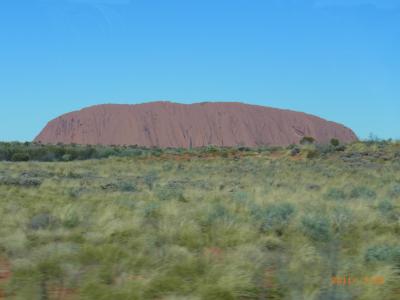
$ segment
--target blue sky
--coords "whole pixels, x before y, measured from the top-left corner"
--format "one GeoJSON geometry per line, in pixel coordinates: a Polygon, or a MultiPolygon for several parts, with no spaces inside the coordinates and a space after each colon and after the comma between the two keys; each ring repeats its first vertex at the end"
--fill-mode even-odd
{"type": "Polygon", "coordinates": [[[50,119],[69,111],[99,103],[138,103],[156,100],[167,100],[185,103],[204,101],[239,101],[307,112],[342,123],[354,129],[359,137],[366,138],[371,132],[382,138],[400,139],[400,0],[180,0],[0,0],[0,140],[32,140],[50,119]]]}

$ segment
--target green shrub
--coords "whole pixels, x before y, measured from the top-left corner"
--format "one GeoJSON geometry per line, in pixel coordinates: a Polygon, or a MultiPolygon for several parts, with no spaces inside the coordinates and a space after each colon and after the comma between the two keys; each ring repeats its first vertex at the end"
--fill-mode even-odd
{"type": "Polygon", "coordinates": [[[263,217],[263,222],[261,226],[261,231],[275,230],[278,234],[282,234],[283,231],[289,223],[291,218],[294,214],[295,210],[294,206],[290,203],[280,203],[269,206],[266,210],[263,217]]]}
{"type": "Polygon", "coordinates": [[[29,226],[31,229],[36,230],[48,228],[51,224],[53,220],[53,217],[48,213],[39,213],[41,214],[34,215],[31,220],[29,226]]]}
{"type": "Polygon", "coordinates": [[[72,160],[72,156],[69,154],[65,154],[62,156],[62,160],[65,161],[71,161],[72,160]]]}
{"type": "Polygon", "coordinates": [[[344,152],[346,150],[346,146],[344,145],[338,145],[340,146],[336,146],[335,149],[337,151],[344,152]]]}
{"type": "Polygon", "coordinates": [[[119,181],[118,184],[118,188],[120,191],[127,192],[133,192],[137,191],[137,187],[136,186],[133,182],[125,181],[119,181]]]}
{"type": "Polygon", "coordinates": [[[301,151],[298,147],[294,147],[290,150],[290,154],[291,156],[295,156],[301,153],[301,151]]]}
{"type": "Polygon", "coordinates": [[[397,185],[393,186],[389,193],[389,196],[393,198],[397,198],[400,197],[400,184],[395,184],[397,185]]]}
{"type": "Polygon", "coordinates": [[[80,219],[78,215],[79,214],[74,213],[67,216],[63,221],[63,226],[70,229],[78,227],[80,224],[80,219]]]}
{"type": "Polygon", "coordinates": [[[211,206],[211,208],[207,214],[202,215],[200,222],[204,229],[210,226],[219,221],[222,221],[231,219],[232,217],[229,211],[226,207],[219,203],[216,203],[211,206]]]}
{"type": "Polygon", "coordinates": [[[143,214],[145,218],[156,218],[160,216],[160,204],[159,204],[155,202],[150,202],[152,203],[148,203],[143,209],[143,214]]]}
{"type": "Polygon", "coordinates": [[[344,191],[337,188],[330,188],[325,194],[325,198],[329,200],[344,200],[346,199],[346,195],[344,191]]]}
{"type": "Polygon", "coordinates": [[[360,186],[360,187],[353,188],[350,193],[350,197],[353,198],[365,198],[372,199],[376,198],[376,192],[364,186],[360,186]]]}
{"type": "Polygon", "coordinates": [[[143,178],[144,183],[146,184],[150,191],[151,189],[152,191],[155,182],[157,181],[158,177],[156,172],[154,171],[150,171],[150,172],[146,174],[143,178]]]}
{"type": "Polygon", "coordinates": [[[333,208],[329,215],[332,229],[335,233],[341,235],[351,231],[352,228],[354,223],[354,215],[350,209],[349,209],[345,206],[337,206],[333,208]]]}
{"type": "Polygon", "coordinates": [[[217,153],[219,150],[217,146],[213,145],[209,145],[205,147],[204,151],[207,153],[217,153]]]}
{"type": "Polygon", "coordinates": [[[335,147],[339,146],[340,145],[340,141],[338,139],[334,138],[333,137],[330,141],[330,144],[335,147]]]}
{"type": "Polygon", "coordinates": [[[394,210],[394,206],[392,202],[390,200],[386,199],[385,199],[378,204],[378,208],[381,213],[386,214],[390,213],[394,210]]]}
{"type": "Polygon", "coordinates": [[[33,178],[28,176],[21,176],[21,178],[19,180],[18,185],[28,187],[36,187],[41,185],[42,184],[42,180],[37,178],[33,178]]]}
{"type": "Polygon", "coordinates": [[[19,162],[28,161],[30,160],[30,158],[29,154],[25,153],[16,153],[12,155],[11,160],[15,162],[19,162]]]}
{"type": "Polygon", "coordinates": [[[38,265],[38,270],[43,277],[43,279],[47,280],[51,279],[53,280],[58,279],[62,277],[63,271],[61,267],[60,268],[60,263],[58,262],[54,259],[49,258],[40,262],[38,265]]]}
{"type": "Polygon", "coordinates": [[[23,187],[37,187],[41,185],[43,180],[25,175],[23,175],[18,178],[12,177],[1,177],[0,175],[0,184],[7,185],[13,185],[23,187]]]}
{"type": "Polygon", "coordinates": [[[395,261],[400,262],[400,246],[395,246],[383,245],[381,246],[375,246],[368,248],[365,254],[365,260],[368,262],[380,261],[385,262],[390,262],[395,261]]]}
{"type": "Polygon", "coordinates": [[[158,199],[162,201],[171,200],[176,200],[184,202],[186,201],[184,198],[183,194],[183,190],[180,188],[175,188],[167,186],[158,186],[155,190],[155,194],[157,198],[158,199]]]}
{"type": "Polygon", "coordinates": [[[240,205],[244,205],[248,203],[250,198],[249,194],[247,192],[241,191],[239,191],[233,194],[233,199],[235,202],[236,203],[240,205]]]}
{"type": "Polygon", "coordinates": [[[304,233],[312,239],[316,241],[322,241],[320,242],[328,241],[330,238],[331,232],[331,228],[329,220],[324,216],[320,215],[307,215],[302,218],[302,222],[304,233]]]}
{"type": "Polygon", "coordinates": [[[319,154],[318,150],[314,149],[311,149],[307,151],[306,157],[309,159],[317,158],[319,155],[319,154]]]}
{"type": "Polygon", "coordinates": [[[315,142],[315,138],[309,136],[305,136],[300,140],[300,144],[304,145],[309,144],[313,144],[315,142]]]}

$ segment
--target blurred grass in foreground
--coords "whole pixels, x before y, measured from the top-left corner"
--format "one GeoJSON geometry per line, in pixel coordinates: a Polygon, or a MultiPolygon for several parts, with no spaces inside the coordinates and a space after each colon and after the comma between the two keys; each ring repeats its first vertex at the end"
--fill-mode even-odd
{"type": "Polygon", "coordinates": [[[293,146],[286,148],[222,148],[209,147],[198,150],[120,148],[129,151],[142,151],[137,155],[113,155],[108,159],[61,162],[0,162],[0,299],[155,299],[400,299],[400,144],[393,142],[357,142],[344,147],[309,145],[293,146]],[[349,277],[360,279],[355,284],[345,284],[331,279],[349,277]],[[362,279],[379,277],[385,280],[368,282],[362,279]]]}

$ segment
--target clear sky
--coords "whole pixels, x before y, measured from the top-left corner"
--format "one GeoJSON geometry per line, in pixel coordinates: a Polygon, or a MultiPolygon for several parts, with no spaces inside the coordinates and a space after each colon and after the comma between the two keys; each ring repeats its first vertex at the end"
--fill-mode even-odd
{"type": "Polygon", "coordinates": [[[308,112],[349,126],[363,139],[372,133],[382,138],[400,138],[400,0],[73,0],[0,0],[0,140],[32,140],[49,120],[61,114],[95,104],[108,103],[138,103],[156,100],[167,100],[185,103],[208,101],[238,101],[308,112]]]}

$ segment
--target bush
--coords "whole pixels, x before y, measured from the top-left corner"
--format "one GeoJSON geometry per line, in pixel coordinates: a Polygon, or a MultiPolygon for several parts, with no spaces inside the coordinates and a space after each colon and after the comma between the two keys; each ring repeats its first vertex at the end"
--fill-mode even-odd
{"type": "Polygon", "coordinates": [[[31,221],[30,222],[29,227],[34,230],[44,229],[49,227],[51,225],[52,221],[52,217],[50,214],[46,213],[41,213],[32,217],[31,221]]]}
{"type": "Polygon", "coordinates": [[[394,208],[394,206],[391,201],[388,200],[385,200],[381,201],[378,205],[378,209],[383,213],[387,213],[391,212],[394,208]]]}
{"type": "Polygon", "coordinates": [[[209,146],[205,147],[205,149],[204,149],[206,153],[217,153],[219,150],[217,146],[211,145],[207,145],[209,146]]]}
{"type": "Polygon", "coordinates": [[[325,198],[329,200],[342,200],[346,199],[346,195],[345,192],[337,188],[330,188],[325,195],[325,198]]]}
{"type": "Polygon", "coordinates": [[[377,207],[381,214],[390,220],[397,220],[397,214],[395,210],[395,207],[391,201],[387,199],[385,199],[380,202],[377,207]]]}
{"type": "Polygon", "coordinates": [[[151,190],[152,190],[155,182],[158,178],[157,173],[154,171],[150,171],[150,172],[146,174],[143,178],[144,183],[146,184],[150,191],[151,190]]]}
{"type": "Polygon", "coordinates": [[[135,184],[131,182],[126,181],[122,181],[118,183],[118,188],[120,191],[127,192],[133,192],[137,191],[137,188],[135,184]]]}
{"type": "Polygon", "coordinates": [[[351,190],[350,197],[353,198],[363,198],[372,199],[376,198],[376,192],[366,187],[362,186],[363,187],[357,187],[351,190]]]}
{"type": "Polygon", "coordinates": [[[203,215],[200,219],[200,223],[203,228],[204,229],[218,221],[228,220],[232,218],[231,214],[230,213],[222,204],[218,203],[214,204],[213,204],[208,214],[203,215]]]}
{"type": "Polygon", "coordinates": [[[300,140],[300,144],[304,145],[309,144],[313,144],[315,142],[315,138],[309,136],[305,136],[300,140]]]}
{"type": "Polygon", "coordinates": [[[289,203],[281,203],[279,204],[275,204],[267,208],[264,214],[263,218],[263,222],[261,226],[261,230],[264,231],[275,230],[278,234],[282,234],[283,230],[287,227],[292,216],[295,211],[295,209],[293,205],[289,203]]]}
{"type": "Polygon", "coordinates": [[[72,156],[69,154],[65,154],[62,156],[62,160],[65,161],[71,161],[72,160],[72,156]]]}
{"type": "Polygon", "coordinates": [[[31,177],[29,176],[24,175],[19,178],[7,177],[0,177],[0,184],[7,185],[11,185],[25,187],[35,187],[40,186],[42,182],[40,179],[31,177]]]}
{"type": "Polygon", "coordinates": [[[143,209],[143,214],[145,218],[155,219],[159,217],[160,217],[160,207],[159,203],[151,202],[152,203],[148,203],[143,209]]]}
{"type": "Polygon", "coordinates": [[[79,214],[74,213],[70,213],[72,214],[67,215],[63,221],[63,226],[69,229],[76,228],[80,223],[80,219],[78,215],[79,214]]]}
{"type": "Polygon", "coordinates": [[[338,145],[340,146],[336,146],[335,149],[337,151],[344,152],[346,150],[346,146],[344,145],[338,145]]]}
{"type": "Polygon", "coordinates": [[[400,246],[392,246],[385,245],[381,246],[374,246],[367,249],[365,256],[365,260],[368,262],[378,261],[387,262],[397,261],[400,262],[400,246]]]}
{"type": "Polygon", "coordinates": [[[330,223],[328,219],[326,217],[318,215],[313,215],[309,216],[304,216],[302,220],[303,229],[305,234],[311,238],[316,241],[322,241],[320,242],[328,241],[330,238],[331,232],[330,223]]]}
{"type": "Polygon", "coordinates": [[[183,193],[182,189],[178,188],[177,189],[168,187],[169,186],[164,186],[162,187],[158,187],[155,192],[158,199],[162,201],[171,200],[177,200],[181,202],[185,202],[187,201],[183,195],[183,193]]]}
{"type": "Polygon", "coordinates": [[[395,198],[400,197],[400,184],[397,184],[390,190],[389,195],[390,197],[395,198]]]}
{"type": "Polygon", "coordinates": [[[16,153],[12,155],[11,160],[15,162],[29,161],[30,159],[30,158],[29,154],[25,153],[16,153]]]}
{"type": "Polygon", "coordinates": [[[340,145],[340,141],[338,139],[334,138],[333,137],[330,141],[330,144],[335,147],[339,146],[340,145]]]}
{"type": "Polygon", "coordinates": [[[306,157],[309,159],[317,158],[319,156],[319,152],[318,151],[314,149],[311,149],[307,151],[307,153],[306,157]]]}
{"type": "Polygon", "coordinates": [[[338,234],[342,234],[350,231],[351,226],[352,227],[354,220],[354,216],[351,210],[350,210],[344,206],[333,207],[331,214],[330,212],[330,220],[333,231],[338,234]]]}
{"type": "Polygon", "coordinates": [[[114,181],[116,182],[111,182],[104,184],[103,184],[100,186],[103,190],[112,191],[133,192],[137,191],[137,188],[135,184],[131,182],[127,181],[114,181]]]}
{"type": "Polygon", "coordinates": [[[22,176],[19,181],[18,184],[18,185],[28,187],[36,187],[41,185],[42,183],[42,181],[41,180],[37,178],[33,178],[28,176],[22,176]]]}
{"type": "Polygon", "coordinates": [[[300,150],[298,147],[295,147],[290,150],[290,154],[291,156],[295,156],[299,154],[300,154],[301,151],[300,150]]]}

